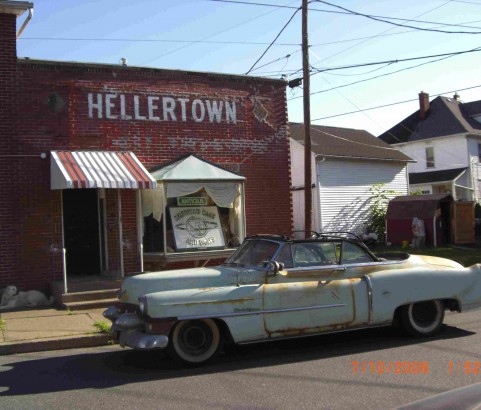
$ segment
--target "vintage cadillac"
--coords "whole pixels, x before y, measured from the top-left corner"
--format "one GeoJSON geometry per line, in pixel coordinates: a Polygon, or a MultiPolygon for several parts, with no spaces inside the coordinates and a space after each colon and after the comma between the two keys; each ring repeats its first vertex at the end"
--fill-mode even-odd
{"type": "Polygon", "coordinates": [[[445,309],[460,311],[481,307],[481,264],[466,268],[454,261],[442,258],[404,254],[376,256],[359,240],[350,235],[334,234],[315,234],[310,239],[297,240],[282,236],[260,235],[249,237],[222,266],[145,273],[126,278],[121,286],[118,303],[105,311],[104,316],[112,321],[111,334],[122,345],[137,349],[166,349],[173,357],[190,365],[197,365],[210,359],[221,350],[224,341],[242,344],[380,326],[400,323],[412,336],[423,337],[435,334],[442,326],[445,309]]]}

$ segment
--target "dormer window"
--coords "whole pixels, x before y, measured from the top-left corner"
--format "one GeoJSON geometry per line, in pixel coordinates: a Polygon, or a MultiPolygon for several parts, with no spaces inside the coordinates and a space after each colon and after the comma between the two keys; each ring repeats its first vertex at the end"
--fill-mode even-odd
{"type": "Polygon", "coordinates": [[[433,168],[435,167],[434,148],[432,147],[427,147],[425,148],[426,160],[426,168],[433,168]]]}

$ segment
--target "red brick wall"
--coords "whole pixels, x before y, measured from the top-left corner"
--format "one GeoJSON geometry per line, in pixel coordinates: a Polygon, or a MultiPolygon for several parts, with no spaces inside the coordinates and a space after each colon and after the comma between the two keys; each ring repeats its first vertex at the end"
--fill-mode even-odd
{"type": "MultiPolygon", "coordinates": [[[[18,71],[16,80],[2,83],[0,91],[1,112],[4,117],[13,93],[17,96],[15,105],[7,115],[17,119],[5,126],[5,120],[0,123],[2,151],[33,156],[2,160],[1,190],[10,182],[16,189],[8,188],[8,204],[15,213],[5,213],[2,206],[2,226],[9,226],[8,235],[1,236],[0,287],[10,281],[26,287],[42,287],[52,279],[61,277],[61,228],[60,192],[50,190],[50,158],[42,160],[39,153],[62,149],[109,150],[132,150],[147,168],[172,160],[188,153],[195,153],[202,158],[235,170],[245,177],[247,234],[264,233],[289,233],[292,225],[291,214],[289,169],[290,165],[285,90],[283,82],[222,75],[79,64],[21,61],[16,64],[0,62],[0,76],[15,76],[15,66],[18,71]],[[237,124],[184,121],[151,121],[89,118],[87,94],[108,92],[132,95],[147,95],[236,101],[237,124]],[[263,106],[267,115],[264,121],[255,118],[254,109],[263,114],[263,106]],[[20,241],[13,247],[9,242],[12,235],[20,241]]],[[[121,192],[125,273],[139,272],[140,266],[137,244],[135,190],[125,190],[121,192]]],[[[117,192],[106,189],[106,206],[110,271],[119,269],[117,214],[117,192]]]]}
{"type": "Polygon", "coordinates": [[[17,274],[17,267],[20,262],[20,258],[18,253],[20,246],[19,239],[20,235],[16,212],[19,206],[17,192],[12,181],[17,178],[18,161],[16,144],[14,139],[15,131],[15,124],[16,94],[15,83],[17,75],[16,70],[16,16],[0,14],[0,250],[0,289],[5,284],[13,284],[17,274]]]}

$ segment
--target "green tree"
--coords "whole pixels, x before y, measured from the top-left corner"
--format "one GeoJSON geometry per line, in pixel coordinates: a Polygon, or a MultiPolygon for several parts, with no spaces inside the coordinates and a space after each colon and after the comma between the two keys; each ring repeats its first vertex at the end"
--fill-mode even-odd
{"type": "Polygon", "coordinates": [[[369,218],[369,222],[367,228],[368,233],[374,232],[378,237],[379,242],[385,242],[385,223],[388,203],[393,197],[400,194],[399,192],[392,190],[385,189],[385,183],[375,183],[369,190],[370,194],[369,201],[370,205],[369,218]]]}

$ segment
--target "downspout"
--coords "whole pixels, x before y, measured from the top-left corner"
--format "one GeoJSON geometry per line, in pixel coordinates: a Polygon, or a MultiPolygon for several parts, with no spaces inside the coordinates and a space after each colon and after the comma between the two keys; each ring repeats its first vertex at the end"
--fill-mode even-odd
{"type": "Polygon", "coordinates": [[[434,215],[433,220],[433,243],[434,247],[437,247],[437,238],[436,221],[436,215],[434,215]]]}
{"type": "Polygon", "coordinates": [[[29,14],[25,20],[17,33],[16,37],[18,41],[18,39],[21,35],[32,18],[33,16],[33,7],[28,9],[29,14]]]}

